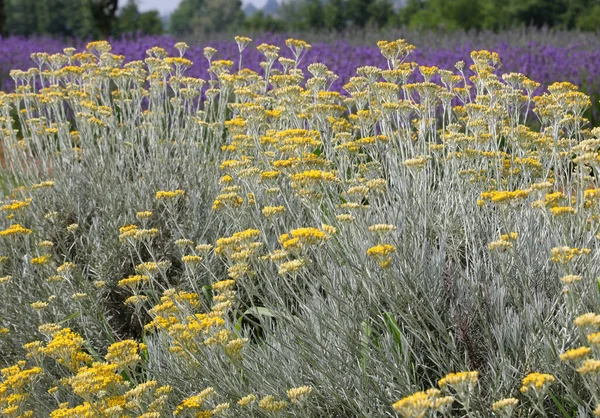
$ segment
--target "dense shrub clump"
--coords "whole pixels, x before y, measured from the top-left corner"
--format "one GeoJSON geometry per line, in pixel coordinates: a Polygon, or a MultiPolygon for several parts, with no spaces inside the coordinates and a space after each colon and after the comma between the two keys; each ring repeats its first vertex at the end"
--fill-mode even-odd
{"type": "Polygon", "coordinates": [[[600,294],[596,278],[599,273],[600,186],[596,175],[600,157],[600,129],[592,129],[583,115],[592,103],[573,83],[553,83],[540,95],[540,84],[519,73],[499,74],[500,56],[488,51],[473,51],[471,66],[461,62],[449,70],[408,61],[413,47],[402,40],[378,42],[386,67],[360,66],[341,93],[330,90],[337,76],[320,62],[298,69],[309,43],[287,39],[291,58],[280,57],[280,47],[263,43],[256,48],[263,56],[261,73],[243,68],[243,55],[251,40],[238,36],[239,63],[217,59],[213,48],[204,49],[210,72],[206,80],[187,76],[186,44],[178,43],[175,57],[158,47],[147,50],[146,60],[127,62],[105,42],[91,42],[82,53],[70,48],[59,54],[34,53],[35,68],[12,71],[16,91],[0,95],[5,197],[0,224],[0,348],[4,365],[0,385],[0,410],[5,416],[96,417],[226,416],[351,417],[382,416],[582,416],[599,415],[597,377],[600,370],[600,294]]]}

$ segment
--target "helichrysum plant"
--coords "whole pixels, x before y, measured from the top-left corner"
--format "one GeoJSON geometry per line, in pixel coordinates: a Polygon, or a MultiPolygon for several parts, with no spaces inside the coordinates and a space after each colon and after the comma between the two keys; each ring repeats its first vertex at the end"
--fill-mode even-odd
{"type": "Polygon", "coordinates": [[[107,41],[91,42],[85,50],[33,54],[34,68],[12,72],[16,90],[0,94],[1,144],[4,156],[0,229],[0,414],[9,417],[371,417],[600,416],[600,269],[598,265],[600,229],[600,131],[585,119],[591,100],[573,84],[560,82],[545,87],[521,74],[501,72],[501,57],[492,51],[473,51],[471,63],[460,62],[453,68],[426,67],[410,60],[414,47],[403,40],[378,42],[387,65],[359,67],[341,92],[330,89],[338,77],[322,63],[307,63],[311,45],[291,38],[283,45],[257,45],[263,59],[260,73],[243,67],[244,52],[253,47],[251,38],[236,37],[240,61],[221,60],[215,48],[205,48],[206,63],[193,63],[186,56],[187,44],[177,43],[173,53],[156,46],[142,62],[113,54],[107,41]],[[186,69],[204,64],[210,69],[207,80],[186,76],[186,69]]]}

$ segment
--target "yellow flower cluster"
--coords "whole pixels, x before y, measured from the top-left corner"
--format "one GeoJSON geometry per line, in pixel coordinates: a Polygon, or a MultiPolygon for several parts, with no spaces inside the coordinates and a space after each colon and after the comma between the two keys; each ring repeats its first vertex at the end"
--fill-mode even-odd
{"type": "Polygon", "coordinates": [[[172,200],[185,195],[185,191],[177,189],[178,190],[170,191],[160,191],[156,192],[156,200],[172,200]]]}
{"type": "Polygon", "coordinates": [[[5,237],[9,236],[22,235],[28,235],[32,233],[33,232],[29,229],[25,228],[19,224],[14,224],[7,228],[7,229],[0,231],[0,236],[5,237]]]}
{"type": "Polygon", "coordinates": [[[513,243],[518,237],[518,233],[514,232],[509,233],[501,235],[499,240],[492,242],[487,246],[490,251],[500,251],[504,252],[509,250],[513,248],[513,243]]]}
{"type": "Polygon", "coordinates": [[[438,413],[445,414],[449,412],[455,399],[451,396],[441,396],[441,392],[435,388],[431,388],[424,392],[422,391],[414,393],[406,397],[401,399],[393,404],[393,408],[404,418],[424,418],[429,411],[434,411],[438,413]]]}
{"type": "Polygon", "coordinates": [[[377,261],[381,268],[388,268],[391,264],[391,254],[396,251],[396,247],[390,244],[378,244],[378,245],[371,247],[367,250],[367,255],[371,257],[377,261]]]}
{"type": "Polygon", "coordinates": [[[584,255],[587,255],[591,253],[591,249],[585,248],[572,248],[565,246],[559,247],[552,248],[551,253],[551,260],[556,263],[561,264],[568,264],[576,257],[584,255]]]}
{"type": "MultiPolygon", "coordinates": [[[[322,404],[330,395],[315,373],[313,383],[283,391],[280,378],[278,394],[243,385],[257,381],[265,362],[278,360],[270,349],[290,342],[277,336],[291,320],[310,325],[312,307],[352,304],[336,293],[338,273],[360,310],[366,297],[375,304],[366,308],[360,343],[354,338],[341,339],[340,353],[360,352],[362,370],[347,369],[361,375],[368,387],[385,362],[373,362],[374,373],[365,372],[370,356],[384,355],[389,342],[420,351],[426,365],[434,364],[448,348],[404,333],[410,322],[382,327],[368,325],[375,316],[409,314],[421,321],[419,306],[411,297],[398,306],[376,292],[400,289],[388,280],[398,272],[372,273],[373,264],[391,269],[393,257],[410,272],[414,248],[442,253],[444,305],[438,323],[427,323],[427,336],[435,339],[441,328],[445,338],[467,344],[456,290],[465,291],[465,277],[483,270],[492,277],[510,278],[515,270],[528,281],[530,263],[512,248],[525,249],[539,229],[552,238],[551,244],[535,236],[543,250],[567,241],[572,246],[553,247],[547,267],[567,288],[563,310],[552,280],[509,295],[510,310],[551,302],[551,318],[543,318],[542,325],[560,323],[560,332],[550,332],[551,338],[563,338],[566,311],[587,345],[567,350],[559,358],[592,389],[600,371],[600,314],[577,312],[593,297],[575,295],[593,276],[599,224],[600,188],[596,177],[600,156],[600,129],[588,129],[585,115],[592,102],[571,83],[556,83],[538,95],[539,84],[516,72],[499,76],[500,56],[491,51],[473,51],[471,67],[460,61],[452,71],[405,61],[414,48],[403,40],[378,42],[388,67],[361,66],[340,92],[331,91],[337,76],[323,63],[299,64],[311,46],[302,40],[287,39],[290,59],[281,55],[279,46],[260,44],[262,74],[242,67],[243,52],[253,40],[238,35],[239,69],[231,60],[216,59],[216,49],[205,47],[210,80],[188,77],[184,71],[194,64],[184,55],[189,45],[176,43],[177,57],[158,47],[150,48],[144,61],[127,62],[105,41],[91,42],[82,53],[70,48],[58,54],[35,53],[36,68],[11,73],[16,82],[15,93],[0,93],[0,128],[7,164],[19,180],[36,177],[37,185],[14,187],[0,206],[7,219],[0,230],[2,236],[0,282],[11,309],[0,310],[0,350],[8,343],[7,357],[18,356],[21,337],[40,338],[22,346],[27,360],[1,370],[0,413],[10,417],[114,417],[306,415],[329,412],[322,404]],[[73,188],[64,182],[72,174],[92,170],[97,160],[128,178],[120,184],[138,206],[117,206],[126,213],[112,214],[119,190],[106,190],[106,206],[90,212],[60,193],[73,188]],[[241,391],[226,400],[212,386],[198,393],[186,376],[172,376],[174,370],[197,376],[203,385],[228,370],[223,392],[241,391]],[[17,323],[13,300],[27,307],[32,322],[53,320],[32,333],[28,317],[17,323]],[[491,262],[485,253],[486,248],[507,254],[491,262]],[[40,242],[14,238],[32,235],[48,239],[40,242]],[[203,178],[187,167],[202,168],[203,178]],[[172,389],[162,379],[182,385],[172,389]]],[[[413,393],[392,404],[401,417],[451,416],[461,407],[467,416],[484,416],[484,404],[499,416],[510,417],[520,404],[516,397],[491,402],[487,383],[475,370],[447,374],[435,388],[413,393]]],[[[560,368],[553,374],[532,373],[524,377],[520,391],[542,403],[552,383],[565,377],[560,368]]],[[[393,382],[404,395],[413,383],[411,377],[393,382]]],[[[482,294],[493,298],[496,288],[482,281],[482,294]]],[[[313,347],[307,335],[293,336],[303,348],[313,347]]],[[[344,403],[361,389],[354,388],[338,399],[344,403]]],[[[549,260],[546,252],[534,271],[549,260]]]]}
{"type": "Polygon", "coordinates": [[[542,394],[546,392],[551,384],[556,381],[555,377],[549,374],[535,372],[529,374],[523,379],[521,389],[520,387],[520,392],[524,394],[528,394],[532,393],[537,394],[542,394]]]}

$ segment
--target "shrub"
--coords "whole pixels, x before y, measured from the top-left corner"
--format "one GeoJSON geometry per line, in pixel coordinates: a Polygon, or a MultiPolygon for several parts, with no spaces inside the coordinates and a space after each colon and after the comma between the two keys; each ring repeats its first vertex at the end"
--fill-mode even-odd
{"type": "MultiPolygon", "coordinates": [[[[285,43],[294,58],[279,59],[279,46],[261,44],[263,75],[213,57],[214,50],[206,48],[210,79],[187,78],[186,44],[178,43],[176,57],[157,47],[148,50],[146,60],[126,63],[106,42],[91,42],[85,51],[34,55],[37,68],[13,72],[17,90],[0,95],[2,139],[6,162],[4,182],[10,192],[1,208],[0,346],[6,366],[0,386],[0,406],[4,415],[65,417],[256,416],[340,417],[387,416],[508,416],[512,414],[556,416],[592,415],[597,401],[599,304],[597,266],[600,192],[597,176],[600,129],[591,129],[583,116],[591,101],[571,83],[556,83],[537,96],[539,84],[518,73],[496,75],[501,57],[488,51],[473,52],[470,78],[462,61],[453,70],[422,66],[407,60],[414,47],[401,40],[378,43],[388,68],[360,67],[341,93],[328,90],[337,77],[324,64],[311,63],[305,72],[297,67],[311,45],[292,38],[285,43]]],[[[240,56],[252,41],[237,37],[240,56]]]]}

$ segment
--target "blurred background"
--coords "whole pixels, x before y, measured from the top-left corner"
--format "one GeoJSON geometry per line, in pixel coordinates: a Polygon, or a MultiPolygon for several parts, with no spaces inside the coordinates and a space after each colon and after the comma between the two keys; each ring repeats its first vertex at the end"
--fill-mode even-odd
{"type": "Polygon", "coordinates": [[[600,20],[600,0],[242,0],[15,0],[0,0],[0,34],[5,35],[48,35],[64,37],[85,37],[98,38],[139,32],[153,35],[167,33],[179,36],[204,36],[215,33],[237,33],[249,31],[289,32],[298,31],[340,32],[359,29],[386,30],[393,28],[460,30],[485,30],[500,31],[519,27],[552,28],[566,30],[597,31],[600,20]]]}
{"type": "MultiPolygon", "coordinates": [[[[13,81],[9,74],[11,69],[26,69],[32,66],[31,52],[55,53],[70,45],[82,50],[90,40],[109,39],[114,53],[124,55],[127,61],[145,59],[148,48],[159,46],[176,55],[173,45],[180,40],[191,45],[185,56],[195,63],[186,73],[193,77],[210,78],[202,49],[207,45],[219,50],[215,58],[233,60],[237,69],[239,54],[233,35],[245,35],[254,39],[254,46],[264,42],[281,47],[280,56],[292,57],[285,45],[287,37],[300,38],[312,44],[312,48],[300,64],[303,69],[312,62],[321,62],[339,76],[332,86],[333,90],[344,92],[343,86],[356,72],[356,68],[365,65],[385,66],[386,62],[376,45],[377,40],[403,38],[417,47],[410,59],[424,65],[452,68],[460,59],[470,63],[470,51],[486,49],[500,53],[503,72],[520,72],[545,85],[558,81],[570,81],[592,96],[593,108],[588,115],[594,124],[600,115],[600,0],[0,0],[0,86],[5,92],[13,89],[13,81]]],[[[254,47],[244,50],[243,66],[262,74],[261,55],[254,47]]]]}

